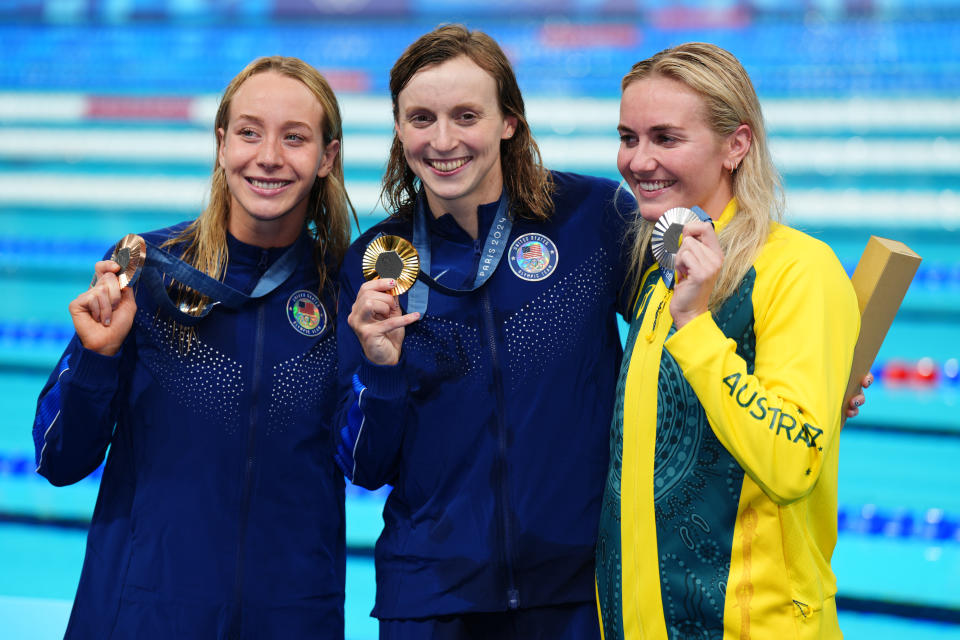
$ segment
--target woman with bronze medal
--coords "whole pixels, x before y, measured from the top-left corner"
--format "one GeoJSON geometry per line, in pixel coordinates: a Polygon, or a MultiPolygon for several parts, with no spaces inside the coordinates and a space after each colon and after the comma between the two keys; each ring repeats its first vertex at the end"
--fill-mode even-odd
{"type": "Polygon", "coordinates": [[[41,394],[34,429],[39,473],[58,486],[78,481],[106,461],[67,638],[303,638],[342,639],[345,557],[342,476],[333,461],[330,446],[335,401],[334,286],[337,268],[349,240],[350,205],[343,186],[341,118],[337,101],[327,82],[315,69],[295,58],[272,57],[254,61],[227,86],[215,120],[216,157],[209,205],[195,221],[123,239],[111,259],[97,263],[95,284],[69,304],[76,334],[41,394]]]}
{"type": "MultiPolygon", "coordinates": [[[[611,459],[602,506],[596,570],[599,605],[605,638],[839,638],[831,557],[837,534],[837,463],[841,412],[859,326],[858,306],[853,288],[835,255],[825,244],[780,223],[780,183],[768,151],[759,102],[746,72],[733,55],[713,45],[689,42],[637,63],[622,81],[618,167],[640,204],[631,274],[637,285],[611,432],[611,459]]],[[[864,397],[857,396],[848,414],[854,414],[864,397]]]]}

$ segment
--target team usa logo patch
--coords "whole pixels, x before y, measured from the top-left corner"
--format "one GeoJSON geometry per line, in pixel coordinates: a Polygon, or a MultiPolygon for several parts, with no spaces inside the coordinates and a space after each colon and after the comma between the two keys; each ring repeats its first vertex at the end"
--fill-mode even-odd
{"type": "Polygon", "coordinates": [[[537,281],[542,280],[550,276],[556,269],[558,261],[558,251],[554,242],[542,234],[532,233],[517,237],[508,250],[510,267],[514,274],[524,280],[537,281]]]}
{"type": "Polygon", "coordinates": [[[327,322],[327,317],[324,307],[315,293],[305,290],[298,290],[291,295],[286,304],[286,313],[291,326],[298,332],[307,337],[314,337],[320,335],[325,329],[327,322]]]}

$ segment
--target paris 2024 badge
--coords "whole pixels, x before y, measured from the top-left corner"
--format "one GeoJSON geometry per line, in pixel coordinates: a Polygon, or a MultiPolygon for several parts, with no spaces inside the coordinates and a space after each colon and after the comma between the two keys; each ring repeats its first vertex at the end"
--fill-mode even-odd
{"type": "Polygon", "coordinates": [[[558,261],[558,251],[554,242],[544,235],[535,233],[530,233],[517,237],[508,251],[510,267],[514,274],[522,279],[530,281],[538,281],[549,277],[556,269],[558,261]]]}
{"type": "Polygon", "coordinates": [[[324,307],[315,293],[307,290],[298,290],[291,295],[286,304],[286,312],[289,321],[294,330],[307,337],[314,337],[320,335],[327,326],[327,317],[324,307]]]}

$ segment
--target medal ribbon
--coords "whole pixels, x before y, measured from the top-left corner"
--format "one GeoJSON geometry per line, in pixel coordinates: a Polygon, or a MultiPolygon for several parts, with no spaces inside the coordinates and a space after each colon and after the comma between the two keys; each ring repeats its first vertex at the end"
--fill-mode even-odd
{"type": "Polygon", "coordinates": [[[464,289],[453,288],[439,283],[429,275],[431,260],[430,237],[426,219],[425,196],[422,190],[418,195],[416,212],[414,216],[413,245],[419,255],[420,271],[417,281],[408,292],[407,305],[407,312],[420,312],[421,316],[425,315],[428,302],[429,288],[434,289],[448,295],[459,296],[469,294],[483,285],[495,271],[505,251],[512,227],[512,221],[509,215],[508,199],[505,190],[501,193],[496,214],[487,235],[472,288],[464,289]]]}
{"type": "Polygon", "coordinates": [[[145,261],[141,275],[150,294],[161,309],[182,325],[193,326],[209,314],[213,307],[219,304],[231,309],[239,308],[249,301],[266,296],[287,280],[299,264],[301,253],[309,238],[305,234],[281,255],[261,277],[250,294],[246,294],[198,270],[165,250],[148,244],[145,261]],[[172,301],[163,280],[165,275],[213,300],[196,315],[185,313],[172,301]]]}

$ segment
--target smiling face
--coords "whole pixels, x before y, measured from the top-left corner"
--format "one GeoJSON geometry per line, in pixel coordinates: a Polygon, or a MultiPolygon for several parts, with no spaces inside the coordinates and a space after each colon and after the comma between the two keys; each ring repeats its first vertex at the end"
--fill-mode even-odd
{"type": "Polygon", "coordinates": [[[637,198],[642,218],[654,222],[669,208],[699,206],[714,219],[718,218],[733,195],[731,172],[747,152],[750,144],[750,129],[744,124],[726,139],[719,136],[709,127],[705,117],[706,106],[701,96],[681,82],[657,74],[632,82],[623,91],[620,107],[620,123],[618,127],[621,142],[617,160],[618,169],[637,198]]]}
{"type": "Polygon", "coordinates": [[[516,118],[504,116],[499,106],[496,83],[493,77],[466,56],[460,56],[437,65],[426,67],[416,73],[398,95],[398,112],[395,131],[403,147],[406,162],[423,184],[431,210],[437,216],[450,212],[458,220],[475,217],[478,205],[498,200],[503,184],[500,149],[501,140],[510,138],[516,129],[516,118]]]}
{"type": "Polygon", "coordinates": [[[328,174],[339,150],[338,140],[324,145],[322,125],[324,116],[322,107],[311,91],[300,81],[272,71],[252,75],[237,90],[230,103],[227,126],[218,130],[218,162],[225,172],[231,199],[228,229],[238,240],[259,246],[281,246],[292,243],[303,228],[310,191],[317,177],[323,178],[328,174]]]}

